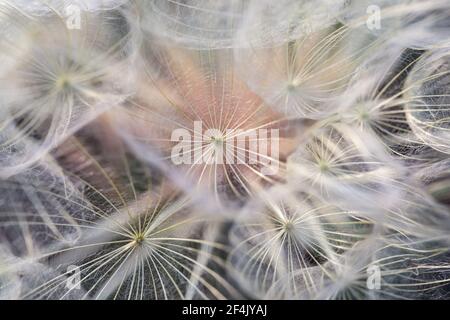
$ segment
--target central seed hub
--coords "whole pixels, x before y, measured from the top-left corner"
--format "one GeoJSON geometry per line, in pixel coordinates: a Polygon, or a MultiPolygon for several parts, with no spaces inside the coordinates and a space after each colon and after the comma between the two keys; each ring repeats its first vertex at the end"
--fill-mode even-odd
{"type": "Polygon", "coordinates": [[[329,166],[326,162],[322,161],[320,161],[319,164],[319,168],[321,172],[327,172],[329,170],[329,166]]]}
{"type": "Polygon", "coordinates": [[[136,244],[141,244],[144,240],[144,236],[143,234],[140,234],[136,235],[134,240],[136,244]]]}
{"type": "Polygon", "coordinates": [[[61,90],[64,90],[70,87],[71,83],[69,77],[65,75],[63,75],[59,77],[56,82],[56,87],[61,90]]]}
{"type": "Polygon", "coordinates": [[[224,141],[223,137],[217,137],[213,136],[209,139],[211,139],[211,143],[212,143],[216,146],[220,146],[222,145],[224,141]]]}

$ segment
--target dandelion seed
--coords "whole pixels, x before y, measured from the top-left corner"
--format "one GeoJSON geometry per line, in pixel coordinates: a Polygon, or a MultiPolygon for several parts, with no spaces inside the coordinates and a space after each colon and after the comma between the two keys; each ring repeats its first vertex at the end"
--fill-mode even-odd
{"type": "Polygon", "coordinates": [[[354,70],[357,61],[363,54],[363,50],[351,53],[345,51],[345,44],[348,40],[349,31],[344,27],[339,28],[331,28],[304,35],[297,39],[266,48],[254,48],[238,50],[236,53],[243,77],[254,91],[262,96],[270,107],[277,111],[292,117],[315,118],[323,118],[335,112],[330,102],[343,91],[354,70]]]}
{"type": "Polygon", "coordinates": [[[329,273],[325,264],[333,265],[339,263],[339,255],[343,252],[350,249],[355,242],[364,239],[365,235],[370,233],[371,226],[370,222],[363,219],[359,219],[355,213],[347,212],[321,202],[317,199],[303,194],[298,197],[289,197],[279,200],[273,200],[266,195],[264,200],[265,206],[261,208],[250,208],[250,212],[245,211],[234,227],[231,234],[233,243],[235,248],[231,254],[230,261],[233,271],[249,293],[258,297],[269,297],[274,288],[285,290],[276,292],[279,297],[292,298],[306,298],[314,296],[320,288],[320,281],[317,275],[329,273]]]}
{"type": "Polygon", "coordinates": [[[121,111],[112,117],[119,121],[122,133],[139,142],[145,148],[153,148],[159,151],[161,158],[169,162],[174,155],[173,149],[180,142],[173,136],[178,130],[182,130],[183,146],[176,154],[184,165],[183,171],[186,177],[196,183],[206,186],[217,199],[220,193],[229,193],[242,197],[252,193],[252,189],[261,188],[261,184],[272,183],[285,172],[284,160],[295,140],[295,127],[289,128],[289,121],[271,110],[236,77],[232,58],[227,52],[223,55],[216,55],[212,52],[198,52],[196,56],[187,51],[185,55],[175,53],[170,49],[161,52],[156,61],[162,62],[162,79],[155,78],[154,72],[150,69],[142,93],[138,100],[134,101],[125,113],[121,111]],[[265,174],[265,169],[270,170],[271,165],[279,170],[273,177],[265,174]],[[148,96],[148,88],[155,94],[148,96]]]}
{"type": "MultiPolygon", "coordinates": [[[[194,208],[190,208],[189,199],[175,194],[165,193],[161,187],[146,185],[146,192],[138,189],[140,177],[129,171],[123,179],[127,182],[128,193],[123,193],[123,187],[116,187],[119,180],[113,179],[97,160],[86,154],[109,185],[110,192],[97,189],[93,183],[98,183],[99,179],[88,181],[70,174],[71,180],[80,182],[84,187],[83,194],[74,193],[70,199],[55,191],[48,190],[45,186],[32,189],[37,195],[47,195],[49,201],[64,201],[72,206],[66,211],[77,228],[79,235],[70,242],[59,241],[34,251],[29,258],[33,263],[41,263],[57,274],[43,279],[21,293],[21,298],[49,298],[68,299],[80,287],[83,291],[81,298],[108,299],[153,299],[224,298],[234,290],[223,277],[218,274],[214,265],[220,266],[222,262],[218,252],[226,251],[226,247],[214,241],[217,234],[214,228],[208,228],[204,221],[194,208]],[[74,265],[80,270],[80,280],[72,286],[66,286],[69,276],[69,267],[74,265]]],[[[51,220],[45,219],[38,221],[22,219],[33,215],[17,212],[11,216],[2,215],[1,225],[8,228],[12,233],[13,227],[25,227],[33,245],[45,230],[52,228],[51,220]]],[[[53,220],[62,233],[67,234],[69,225],[63,221],[64,213],[59,206],[59,211],[50,214],[48,208],[42,208],[53,220]]],[[[16,235],[10,234],[16,242],[24,241],[16,235]]],[[[122,158],[123,164],[128,165],[126,158],[122,158]]]]}
{"type": "Polygon", "coordinates": [[[2,31],[5,37],[0,44],[3,58],[11,63],[0,75],[0,80],[2,84],[1,101],[0,145],[3,151],[1,155],[2,166],[0,176],[7,177],[26,168],[59,143],[62,139],[78,129],[109,108],[120,103],[128,94],[126,82],[121,84],[116,72],[123,72],[127,58],[128,34],[116,34],[109,20],[115,16],[89,14],[84,30],[69,30],[65,28],[63,19],[55,15],[32,18],[23,14],[17,9],[7,10],[8,28],[2,31]],[[9,154],[4,150],[12,150],[9,154]]]}

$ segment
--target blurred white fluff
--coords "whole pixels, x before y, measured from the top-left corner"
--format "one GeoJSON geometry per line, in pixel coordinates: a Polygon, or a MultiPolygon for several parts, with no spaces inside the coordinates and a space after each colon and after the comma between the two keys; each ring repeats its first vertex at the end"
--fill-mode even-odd
{"type": "Polygon", "coordinates": [[[252,47],[269,46],[275,43],[281,44],[287,41],[309,33],[313,30],[324,28],[336,22],[335,14],[344,6],[344,1],[336,1],[320,0],[319,4],[301,0],[283,0],[274,2],[269,0],[254,0],[250,1],[238,0],[225,1],[203,0],[174,1],[166,0],[157,0],[155,1],[138,1],[139,8],[143,11],[143,26],[145,31],[168,38],[178,44],[197,49],[208,49],[238,47],[252,47]]]}
{"type": "Polygon", "coordinates": [[[299,0],[284,0],[278,1],[263,0],[259,1],[250,1],[241,24],[236,27],[236,34],[234,47],[252,48],[271,47],[285,44],[290,41],[295,41],[320,30],[326,29],[334,25],[338,22],[338,15],[345,7],[345,1],[337,0],[333,1],[325,0],[321,0],[314,2],[299,0]]]}
{"type": "Polygon", "coordinates": [[[38,15],[51,14],[56,11],[61,14],[64,15],[71,11],[71,9],[76,8],[80,10],[86,11],[109,10],[119,7],[129,0],[58,0],[2,0],[10,6],[23,10],[29,14],[34,15],[38,15]]]}
{"type": "Polygon", "coordinates": [[[138,0],[139,9],[142,13],[142,25],[144,31],[160,36],[166,37],[175,42],[193,48],[220,48],[229,47],[232,43],[235,31],[239,25],[247,6],[246,1],[238,0],[223,1],[205,0],[193,0],[183,1],[177,0],[173,1],[163,0],[150,1],[138,0]]]}

